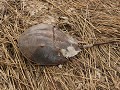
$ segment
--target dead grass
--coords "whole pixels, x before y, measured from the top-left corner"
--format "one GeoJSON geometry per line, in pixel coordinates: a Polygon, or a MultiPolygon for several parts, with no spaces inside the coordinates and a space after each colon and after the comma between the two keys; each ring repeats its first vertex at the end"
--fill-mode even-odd
{"type": "Polygon", "coordinates": [[[74,37],[77,38],[83,42],[90,43],[105,42],[111,40],[115,40],[120,41],[120,0],[0,0],[0,89],[3,90],[120,90],[120,45],[119,43],[104,45],[83,50],[80,54],[73,58],[65,64],[64,64],[62,68],[58,68],[58,66],[40,66],[33,64],[24,58],[19,51],[17,44],[17,40],[20,34],[25,31],[28,27],[41,22],[50,23],[54,23],[58,24],[60,28],[68,33],[74,37]]]}

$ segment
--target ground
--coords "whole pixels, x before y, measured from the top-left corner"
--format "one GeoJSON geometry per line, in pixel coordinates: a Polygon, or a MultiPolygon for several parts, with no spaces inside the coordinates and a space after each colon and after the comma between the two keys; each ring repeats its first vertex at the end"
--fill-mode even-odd
{"type": "Polygon", "coordinates": [[[0,89],[3,90],[120,90],[120,0],[0,0],[0,89]],[[43,66],[37,65],[31,62],[24,57],[22,55],[19,50],[18,43],[18,39],[21,34],[28,28],[33,25],[37,24],[42,23],[57,24],[60,29],[66,33],[68,33],[73,37],[79,40],[83,43],[89,44],[112,41],[118,41],[115,43],[107,44],[85,49],[75,57],[69,59],[67,63],[59,66],[43,66]]]}

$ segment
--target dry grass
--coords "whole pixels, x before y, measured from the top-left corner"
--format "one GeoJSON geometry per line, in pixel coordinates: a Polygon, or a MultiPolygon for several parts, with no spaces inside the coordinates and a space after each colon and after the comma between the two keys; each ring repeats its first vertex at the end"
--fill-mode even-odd
{"type": "Polygon", "coordinates": [[[120,0],[0,0],[0,89],[3,90],[120,90],[120,45],[119,43],[104,45],[83,50],[80,54],[73,58],[65,64],[60,68],[57,66],[41,66],[33,64],[24,58],[19,51],[17,44],[17,40],[20,34],[26,30],[29,27],[35,24],[43,22],[50,23],[54,23],[58,24],[60,28],[68,33],[74,37],[77,38],[83,42],[90,43],[105,42],[111,40],[115,40],[120,41],[120,0]]]}

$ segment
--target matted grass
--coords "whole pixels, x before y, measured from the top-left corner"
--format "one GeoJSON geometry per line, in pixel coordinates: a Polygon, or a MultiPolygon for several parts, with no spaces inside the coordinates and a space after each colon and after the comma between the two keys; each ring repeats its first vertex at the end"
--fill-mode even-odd
{"type": "Polygon", "coordinates": [[[120,0],[0,0],[0,89],[3,90],[120,90],[120,32],[120,0]],[[102,42],[112,41],[113,40],[118,41],[118,43],[103,45],[90,48],[84,50],[76,56],[72,58],[60,68],[57,66],[40,66],[32,63],[24,58],[21,54],[17,45],[17,41],[20,35],[28,28],[33,25],[37,24],[42,22],[45,23],[54,23],[58,25],[60,29],[66,32],[64,33],[68,33],[72,36],[87,44],[102,42]]]}

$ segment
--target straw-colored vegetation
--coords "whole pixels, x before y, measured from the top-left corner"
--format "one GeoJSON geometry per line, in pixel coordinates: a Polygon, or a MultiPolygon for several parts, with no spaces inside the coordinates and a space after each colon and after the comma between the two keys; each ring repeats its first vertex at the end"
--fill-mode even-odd
{"type": "Polygon", "coordinates": [[[3,90],[120,90],[120,32],[120,0],[0,0],[0,89],[3,90]],[[60,29],[64,31],[74,37],[87,44],[102,42],[112,41],[113,40],[118,42],[106,45],[102,45],[90,48],[84,50],[76,56],[72,58],[60,68],[61,67],[55,66],[42,66],[36,65],[25,59],[20,52],[17,43],[19,36],[28,28],[33,25],[37,24],[42,22],[45,23],[53,23],[58,25],[60,29]]]}

